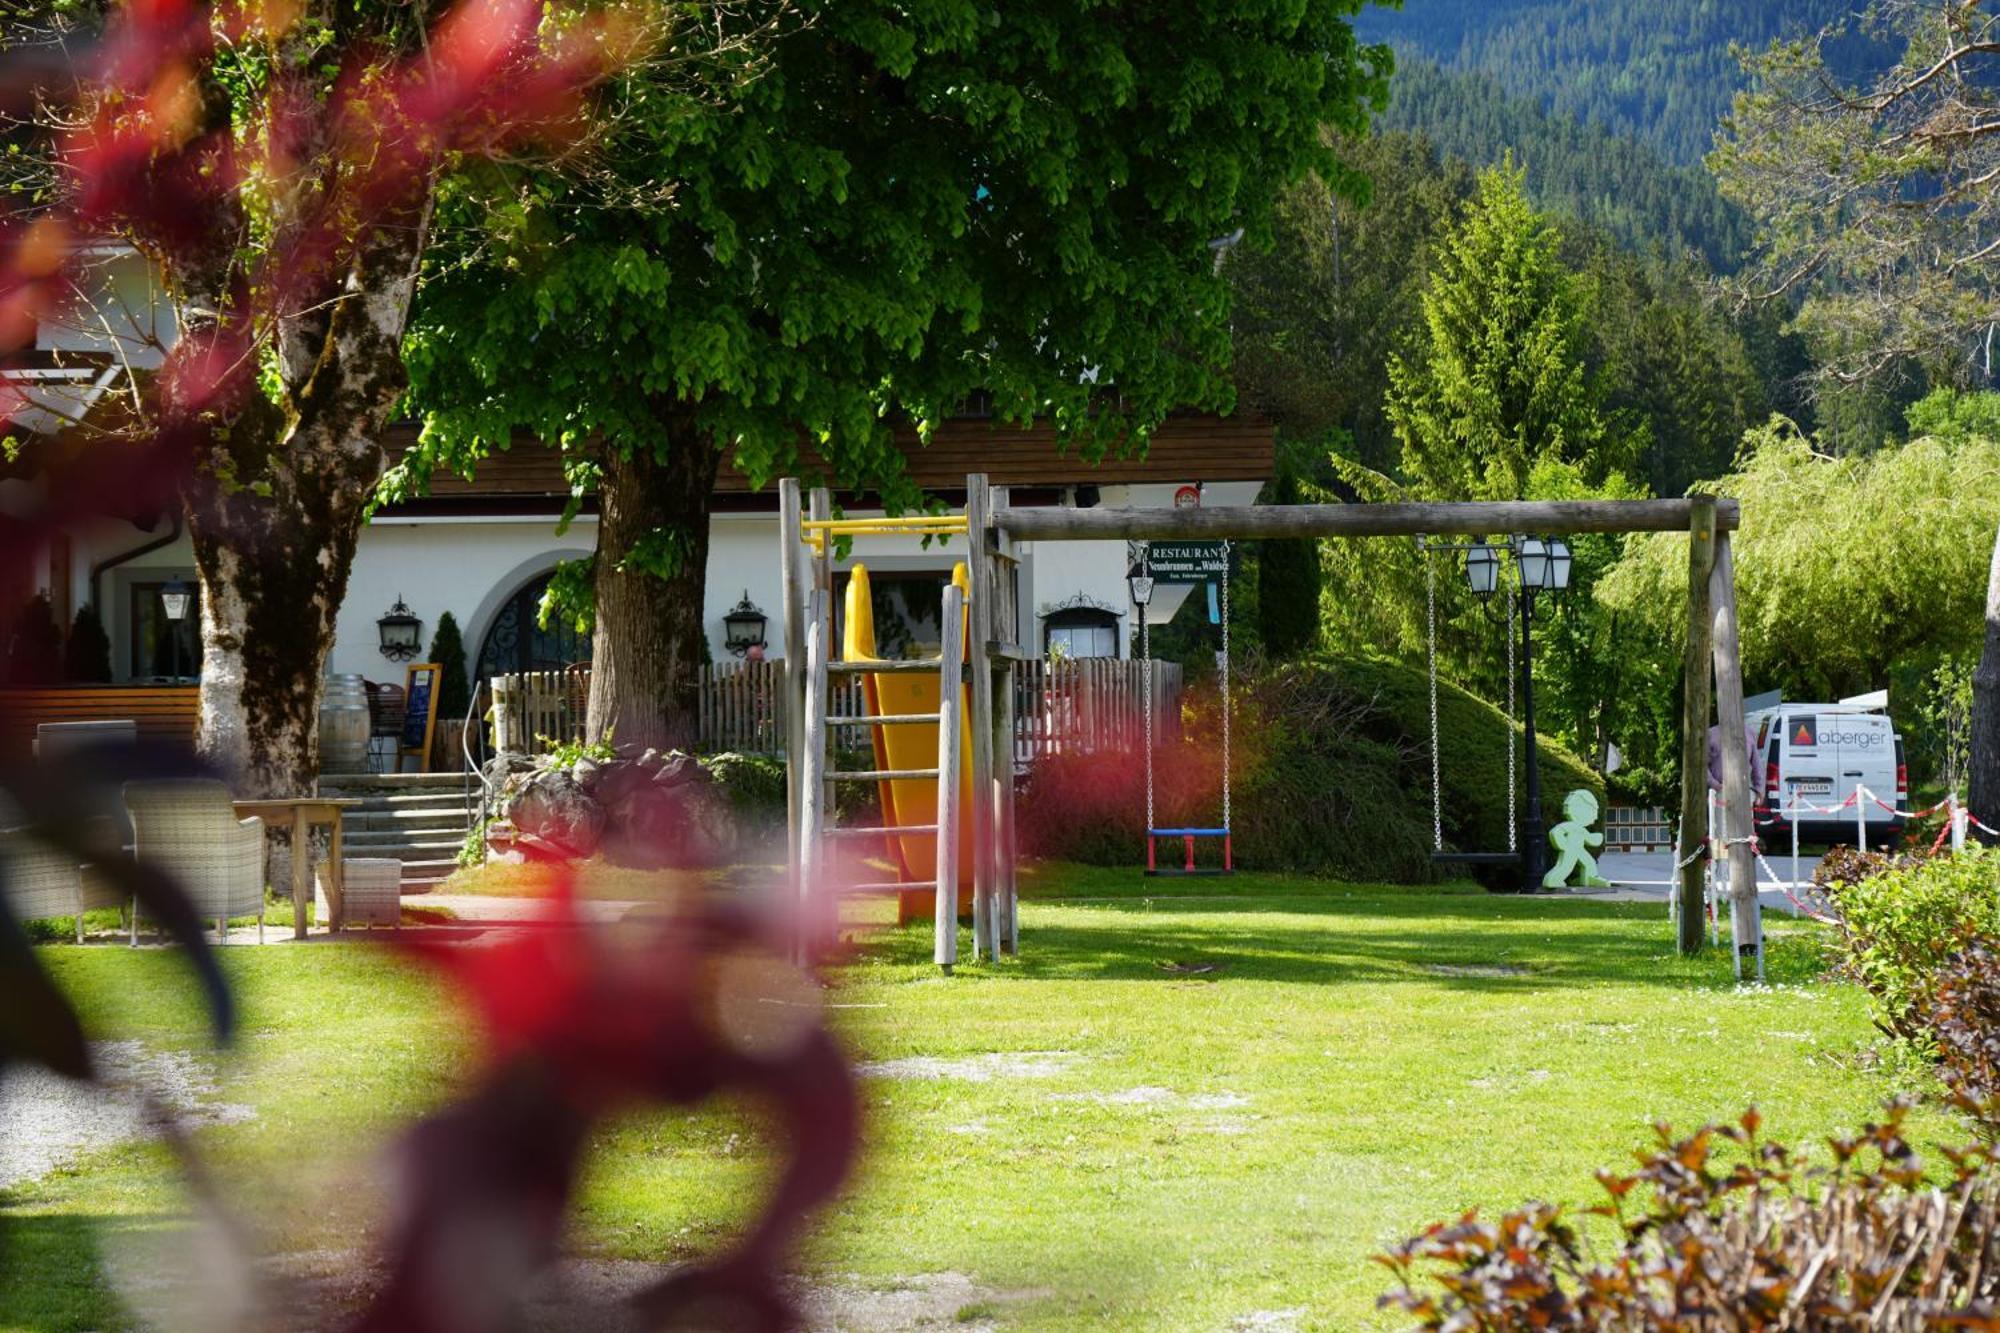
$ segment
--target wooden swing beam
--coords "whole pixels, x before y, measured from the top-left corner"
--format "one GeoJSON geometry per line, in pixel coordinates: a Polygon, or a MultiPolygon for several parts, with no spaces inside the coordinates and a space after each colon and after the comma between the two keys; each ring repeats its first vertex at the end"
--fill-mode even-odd
{"type": "Polygon", "coordinates": [[[1513,533],[1566,534],[1689,531],[1695,506],[1712,503],[1718,532],[1735,530],[1740,524],[1740,507],[1735,500],[1680,500],[1343,504],[1316,504],[1198,508],[1081,509],[1046,507],[1012,509],[994,516],[993,522],[1015,540],[1176,540],[1481,535],[1513,533]]]}

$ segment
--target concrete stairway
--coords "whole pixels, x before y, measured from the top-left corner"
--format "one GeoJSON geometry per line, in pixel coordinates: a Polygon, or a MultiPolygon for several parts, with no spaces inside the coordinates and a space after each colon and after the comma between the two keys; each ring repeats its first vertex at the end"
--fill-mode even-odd
{"type": "Polygon", "coordinates": [[[402,883],[403,893],[424,893],[458,867],[456,859],[469,826],[465,785],[470,781],[477,800],[478,778],[459,773],[324,775],[318,783],[321,796],[357,799],[363,803],[347,811],[342,822],[345,856],[391,858],[403,862],[402,883]]]}

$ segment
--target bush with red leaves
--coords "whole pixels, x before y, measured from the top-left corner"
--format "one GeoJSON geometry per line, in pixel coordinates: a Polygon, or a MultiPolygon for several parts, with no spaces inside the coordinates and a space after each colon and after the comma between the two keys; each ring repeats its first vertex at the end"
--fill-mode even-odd
{"type": "Polygon", "coordinates": [[[1858,1136],[1830,1140],[1831,1165],[1810,1166],[1783,1146],[1761,1140],[1754,1109],[1733,1126],[1711,1126],[1683,1139],[1661,1125],[1654,1149],[1639,1152],[1637,1171],[1598,1173],[1609,1200],[1589,1212],[1611,1219],[1617,1239],[1603,1256],[1592,1258],[1560,1208],[1534,1202],[1488,1222],[1470,1212],[1455,1223],[1436,1225],[1380,1258],[1400,1283],[1378,1304],[1403,1311],[1425,1330],[1570,1330],[1667,1331],[2000,1329],[2000,1175],[1986,1146],[1946,1152],[1951,1170],[1942,1184],[1926,1184],[1922,1164],[1903,1134],[1904,1102],[1858,1136]]]}
{"type": "Polygon", "coordinates": [[[1956,1104],[1972,1117],[1989,1143],[2000,1138],[2000,957],[1991,941],[1969,936],[1941,971],[1930,1006],[1929,1029],[1940,1060],[1940,1075],[1956,1104]]]}

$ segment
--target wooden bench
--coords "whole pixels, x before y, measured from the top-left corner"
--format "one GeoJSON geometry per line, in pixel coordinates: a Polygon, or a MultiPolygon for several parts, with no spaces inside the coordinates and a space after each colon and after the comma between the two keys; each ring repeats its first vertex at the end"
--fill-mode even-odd
{"type": "Polygon", "coordinates": [[[0,689],[0,759],[25,762],[31,755],[37,727],[42,723],[126,719],[136,722],[141,742],[192,751],[196,733],[199,691],[195,686],[70,686],[62,687],[0,689]]]}

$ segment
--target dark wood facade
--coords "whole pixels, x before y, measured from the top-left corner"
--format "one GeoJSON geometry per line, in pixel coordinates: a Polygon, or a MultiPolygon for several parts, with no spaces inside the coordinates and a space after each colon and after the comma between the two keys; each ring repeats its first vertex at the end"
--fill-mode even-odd
{"type": "MultiPolygon", "coordinates": [[[[1143,455],[1107,458],[1094,464],[1059,448],[1052,428],[1042,424],[1023,429],[976,418],[956,418],[939,427],[928,445],[919,444],[914,431],[903,431],[901,440],[914,480],[925,489],[944,496],[962,488],[967,474],[984,472],[992,484],[1053,492],[1069,486],[1268,480],[1276,468],[1273,427],[1260,418],[1189,415],[1172,418],[1155,433],[1143,455]]],[[[569,494],[557,454],[526,435],[511,449],[482,461],[471,481],[442,471],[433,477],[428,498],[384,510],[389,514],[501,506],[517,509],[562,504],[569,494]]],[[[757,509],[776,504],[774,490],[754,491],[748,478],[725,460],[714,490],[718,509],[757,509]]],[[[408,445],[413,432],[400,427],[388,441],[393,455],[408,445]]],[[[807,456],[799,470],[811,473],[813,460],[807,456]]]]}

